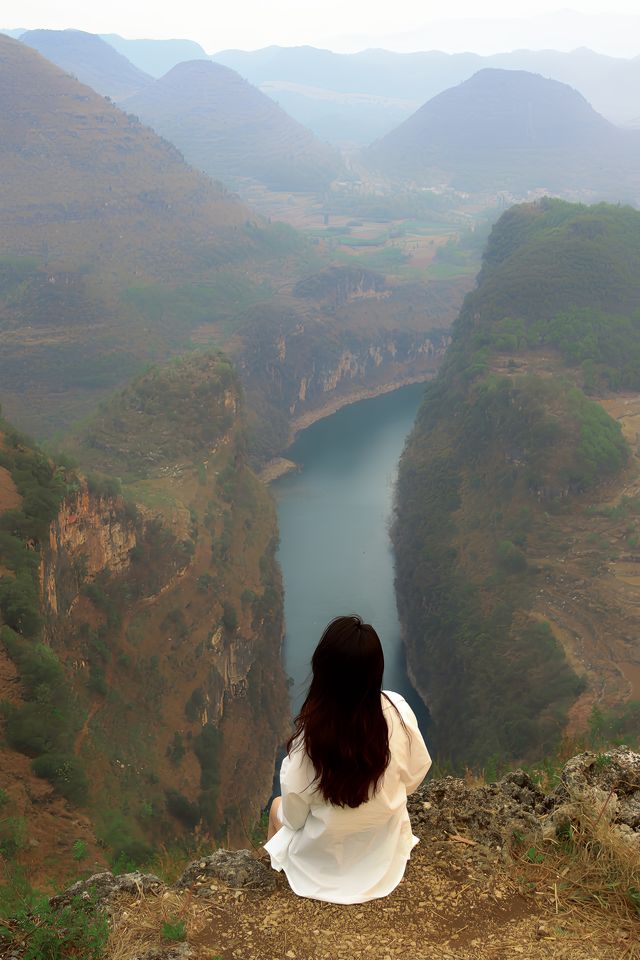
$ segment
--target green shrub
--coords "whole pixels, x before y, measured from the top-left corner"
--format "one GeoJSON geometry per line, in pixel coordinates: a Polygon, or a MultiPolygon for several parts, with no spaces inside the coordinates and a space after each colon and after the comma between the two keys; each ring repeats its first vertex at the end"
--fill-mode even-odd
{"type": "Polygon", "coordinates": [[[6,624],[16,631],[28,637],[36,637],[40,630],[42,622],[39,610],[39,598],[33,578],[28,572],[19,572],[15,578],[5,576],[0,578],[0,612],[6,624]]]}
{"type": "Polygon", "coordinates": [[[238,618],[234,605],[228,601],[224,601],[223,608],[222,622],[226,630],[230,633],[234,633],[238,626],[238,618]]]}
{"type": "Polygon", "coordinates": [[[52,752],[43,754],[33,760],[32,767],[35,774],[40,777],[49,780],[59,793],[71,802],[77,805],[84,805],[88,798],[88,781],[84,770],[79,760],[72,755],[52,752]]]}
{"type": "Polygon", "coordinates": [[[201,786],[203,790],[210,788],[217,787],[219,782],[219,755],[221,740],[220,730],[211,723],[207,723],[201,730],[194,742],[194,750],[201,766],[201,786]]]}
{"type": "Polygon", "coordinates": [[[16,856],[26,845],[26,821],[21,817],[7,817],[5,818],[0,818],[0,856],[7,860],[13,860],[16,856]]]}
{"type": "Polygon", "coordinates": [[[23,908],[17,916],[11,918],[19,933],[19,940],[26,944],[20,955],[25,960],[68,960],[73,957],[83,960],[98,960],[103,956],[108,937],[108,925],[106,916],[97,905],[95,899],[74,898],[69,905],[58,910],[53,909],[46,898],[41,897],[28,909],[23,908]]]}
{"type": "Polygon", "coordinates": [[[88,847],[86,842],[80,839],[74,841],[72,848],[72,855],[74,860],[78,862],[85,860],[88,856],[88,847]]]}
{"type": "Polygon", "coordinates": [[[167,810],[170,815],[174,817],[190,829],[194,828],[200,820],[200,813],[198,805],[194,803],[177,791],[170,789],[165,792],[165,801],[167,810]]]}
{"type": "Polygon", "coordinates": [[[153,850],[147,843],[134,833],[132,824],[120,812],[112,812],[107,814],[97,831],[99,840],[109,849],[111,866],[114,872],[128,872],[135,869],[144,864],[149,863],[153,855],[153,850]]]}
{"type": "Polygon", "coordinates": [[[497,550],[497,558],[500,565],[507,573],[517,574],[526,571],[527,567],[527,561],[523,552],[510,541],[504,540],[499,543],[497,550]]]}

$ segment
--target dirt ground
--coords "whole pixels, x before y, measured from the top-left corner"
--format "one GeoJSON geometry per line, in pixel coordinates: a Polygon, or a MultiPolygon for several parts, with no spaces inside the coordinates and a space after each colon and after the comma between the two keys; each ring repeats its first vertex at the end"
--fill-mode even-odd
{"type": "Polygon", "coordinates": [[[198,960],[422,960],[510,960],[521,957],[531,960],[617,960],[635,956],[628,931],[604,935],[597,929],[576,932],[566,927],[545,895],[523,894],[519,880],[503,867],[500,851],[450,838],[446,841],[425,839],[415,849],[401,885],[387,898],[350,906],[327,904],[294,896],[280,876],[275,891],[266,895],[228,888],[216,880],[179,896],[174,893],[122,905],[110,943],[109,960],[134,960],[153,944],[160,945],[158,934],[165,922],[185,921],[188,945],[192,952],[183,954],[198,960]],[[131,933],[145,928],[144,949],[131,933]]]}

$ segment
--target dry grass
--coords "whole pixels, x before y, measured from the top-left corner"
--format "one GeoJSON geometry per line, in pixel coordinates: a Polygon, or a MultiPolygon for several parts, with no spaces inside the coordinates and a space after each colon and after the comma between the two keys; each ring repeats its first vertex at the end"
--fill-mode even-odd
{"type": "Polygon", "coordinates": [[[185,939],[190,942],[198,938],[211,924],[211,904],[193,897],[189,890],[183,893],[168,891],[158,896],[142,897],[136,900],[123,899],[120,905],[114,904],[112,925],[106,955],[109,960],[129,960],[140,955],[153,946],[168,945],[162,934],[164,924],[175,925],[180,922],[184,923],[185,939]]]}
{"type": "Polygon", "coordinates": [[[546,900],[549,910],[549,936],[590,941],[595,945],[616,947],[620,960],[640,959],[640,860],[638,839],[629,842],[616,828],[612,821],[615,810],[615,794],[598,796],[596,803],[592,794],[573,797],[570,806],[570,819],[559,837],[547,839],[536,847],[522,848],[515,861],[520,881],[527,890],[546,900]]]}
{"type": "Polygon", "coordinates": [[[188,863],[208,857],[219,846],[211,837],[196,835],[186,847],[169,847],[163,846],[159,847],[154,856],[150,871],[169,885],[175,884],[183,873],[188,863]]]}

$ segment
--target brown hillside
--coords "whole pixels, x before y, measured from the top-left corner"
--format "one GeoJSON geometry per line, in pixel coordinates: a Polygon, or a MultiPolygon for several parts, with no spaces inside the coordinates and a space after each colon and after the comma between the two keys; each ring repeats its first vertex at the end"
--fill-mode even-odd
{"type": "Polygon", "coordinates": [[[54,263],[80,257],[87,266],[162,276],[184,269],[194,258],[194,251],[203,247],[223,258],[226,246],[236,250],[247,211],[202,175],[187,167],[174,147],[18,41],[2,36],[0,40],[0,151],[3,175],[0,190],[0,254],[44,256],[54,263]]]}
{"type": "Polygon", "coordinates": [[[291,117],[271,99],[227,67],[204,59],[178,64],[163,77],[123,102],[123,108],[132,111],[182,150],[188,161],[212,175],[234,182],[248,176],[273,188],[285,190],[322,189],[341,171],[341,164],[337,154],[291,117]]]}

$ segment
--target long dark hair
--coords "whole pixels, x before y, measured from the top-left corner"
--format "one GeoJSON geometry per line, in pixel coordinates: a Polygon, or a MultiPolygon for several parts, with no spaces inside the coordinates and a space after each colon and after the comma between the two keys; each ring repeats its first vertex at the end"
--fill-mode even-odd
{"type": "Polygon", "coordinates": [[[389,734],[381,703],[381,692],[384,664],[384,656],[378,635],[372,626],[363,622],[359,616],[337,616],[326,627],[312,658],[312,679],[307,696],[294,723],[294,733],[286,745],[289,753],[295,742],[303,744],[315,770],[317,788],[325,800],[335,805],[356,808],[369,799],[371,789],[375,792],[390,761],[389,734]]]}

